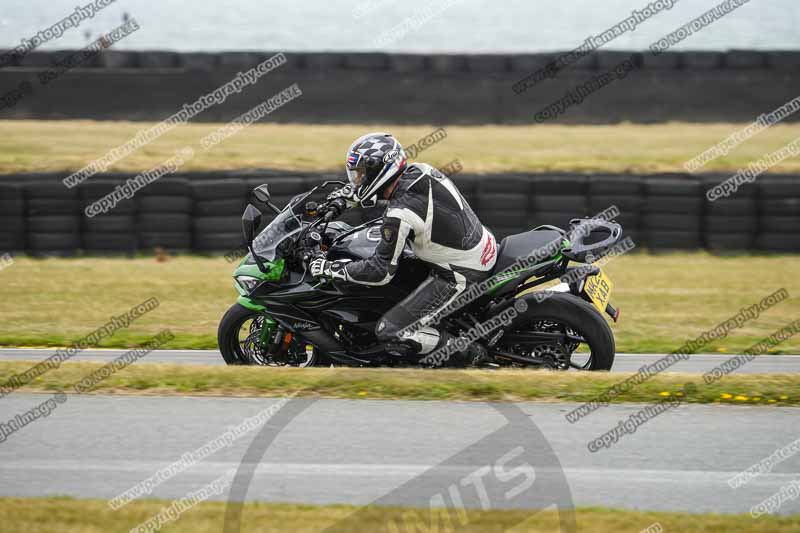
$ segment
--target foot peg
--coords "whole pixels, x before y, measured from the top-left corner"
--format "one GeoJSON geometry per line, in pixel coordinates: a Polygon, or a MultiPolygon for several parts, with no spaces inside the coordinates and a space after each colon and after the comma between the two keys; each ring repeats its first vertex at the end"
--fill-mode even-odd
{"type": "Polygon", "coordinates": [[[473,342],[469,347],[466,352],[472,366],[478,366],[483,363],[491,361],[487,350],[481,343],[477,342],[473,342]]]}

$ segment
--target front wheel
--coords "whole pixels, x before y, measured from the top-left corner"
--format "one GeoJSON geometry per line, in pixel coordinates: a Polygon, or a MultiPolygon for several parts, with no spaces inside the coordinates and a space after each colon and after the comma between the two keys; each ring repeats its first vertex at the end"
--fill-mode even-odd
{"type": "Polygon", "coordinates": [[[313,366],[319,361],[317,349],[276,325],[266,314],[254,311],[236,303],[225,313],[218,327],[218,344],[222,357],[228,365],[253,365],[279,367],[284,366],[302,367],[313,366]]]}
{"type": "Polygon", "coordinates": [[[540,361],[542,365],[561,370],[572,368],[589,371],[606,371],[611,369],[615,356],[615,343],[612,330],[607,322],[594,306],[579,297],[566,293],[549,293],[546,299],[538,301],[531,295],[523,296],[529,308],[513,319],[510,328],[501,338],[496,347],[495,358],[524,366],[526,361],[540,361]],[[584,348],[579,352],[575,351],[580,347],[584,348]]]}

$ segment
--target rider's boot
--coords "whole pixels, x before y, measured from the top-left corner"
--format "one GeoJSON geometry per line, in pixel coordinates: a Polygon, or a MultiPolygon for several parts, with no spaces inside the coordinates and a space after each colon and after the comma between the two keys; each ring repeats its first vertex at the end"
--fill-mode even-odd
{"type": "Polygon", "coordinates": [[[422,361],[428,363],[432,366],[451,367],[459,367],[476,365],[488,359],[488,353],[486,349],[480,341],[476,341],[470,342],[455,336],[443,330],[440,334],[440,340],[436,347],[431,353],[427,362],[423,356],[422,361]]]}

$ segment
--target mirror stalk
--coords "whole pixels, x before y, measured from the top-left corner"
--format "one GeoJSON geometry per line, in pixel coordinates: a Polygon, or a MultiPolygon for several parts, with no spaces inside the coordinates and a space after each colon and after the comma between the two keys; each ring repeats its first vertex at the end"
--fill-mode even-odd
{"type": "Polygon", "coordinates": [[[265,266],[262,260],[255,252],[252,245],[252,241],[248,245],[249,250],[260,271],[265,274],[269,272],[268,271],[265,266]]]}

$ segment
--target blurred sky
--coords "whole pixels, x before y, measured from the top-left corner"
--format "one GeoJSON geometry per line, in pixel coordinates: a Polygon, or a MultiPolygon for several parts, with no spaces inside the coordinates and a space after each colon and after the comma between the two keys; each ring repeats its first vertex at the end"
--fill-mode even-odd
{"type": "MultiPolygon", "coordinates": [[[[648,4],[651,0],[353,0],[225,0],[221,2],[198,0],[117,0],[117,2],[54,41],[46,44],[43,49],[78,48],[120,24],[125,13],[136,18],[142,29],[115,45],[119,49],[161,49],[183,51],[258,50],[290,51],[313,50],[435,52],[530,52],[573,49],[590,35],[598,34],[648,4]],[[382,47],[374,45],[379,33],[395,26],[425,6],[439,6],[445,1],[453,4],[419,28],[415,27],[400,39],[382,47]]],[[[753,0],[736,11],[690,38],[675,49],[720,50],[735,48],[778,49],[800,49],[800,0],[753,0]]],[[[70,14],[78,4],[84,5],[91,0],[0,0],[0,48],[10,48],[70,14]]],[[[658,15],[607,45],[607,49],[644,50],[654,41],[718,4],[722,0],[678,0],[672,9],[658,15]]]]}

